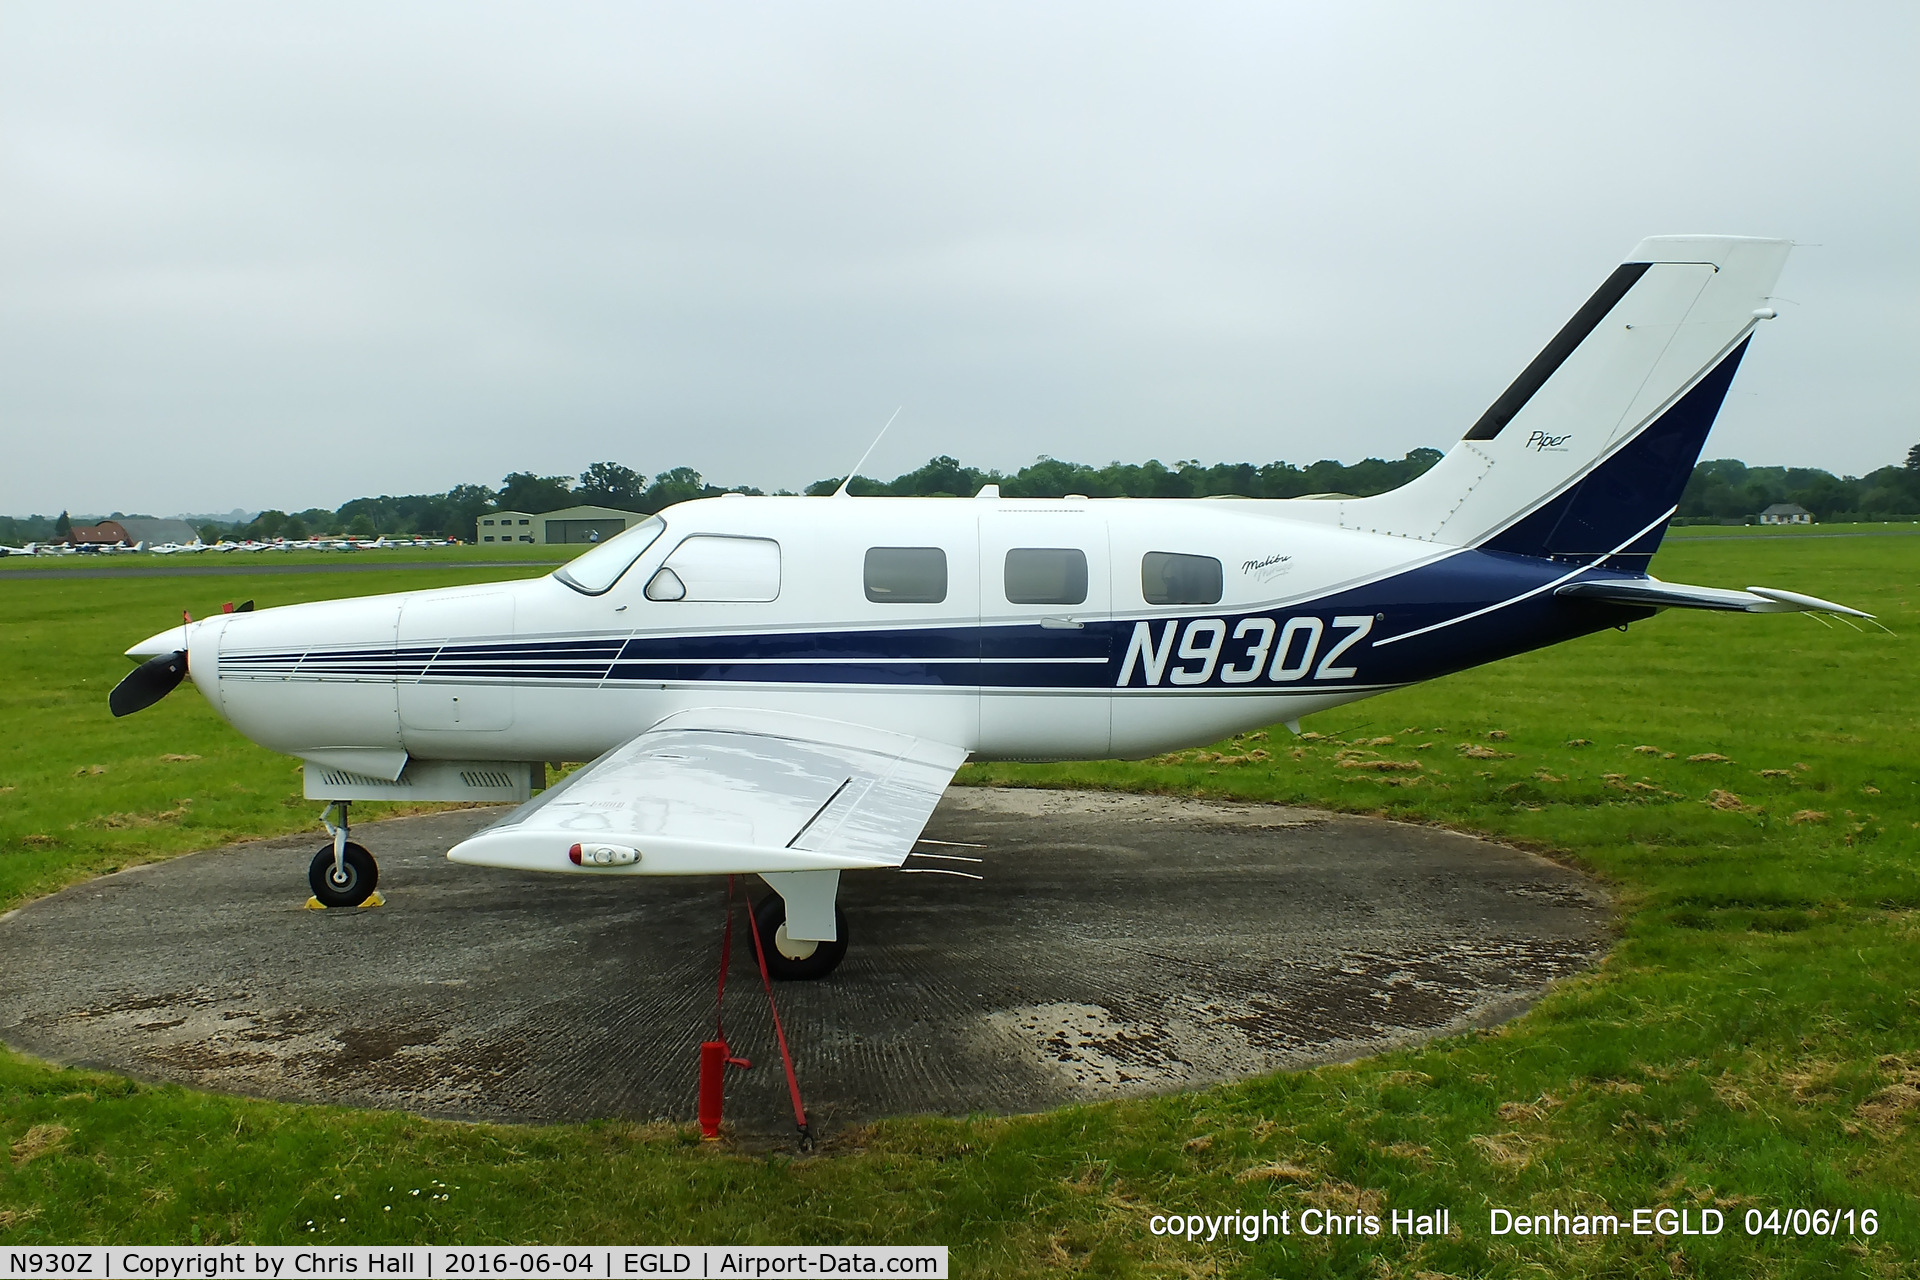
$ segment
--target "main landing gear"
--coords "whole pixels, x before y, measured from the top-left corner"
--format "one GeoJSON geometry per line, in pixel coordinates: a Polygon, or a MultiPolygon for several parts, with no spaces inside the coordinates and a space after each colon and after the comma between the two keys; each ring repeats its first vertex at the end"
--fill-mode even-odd
{"type": "Polygon", "coordinates": [[[832,972],[845,957],[848,947],[846,917],[836,903],[834,910],[836,938],[830,942],[790,938],[787,927],[787,906],[781,894],[776,892],[765,896],[753,909],[753,921],[770,977],[776,980],[811,980],[823,978],[832,972]]]}
{"type": "Polygon", "coordinates": [[[315,899],[325,908],[351,908],[360,906],[374,894],[378,878],[377,863],[366,848],[349,840],[348,801],[334,801],[323,812],[321,820],[333,841],[317,852],[309,867],[309,882],[315,899]],[[338,805],[339,821],[337,827],[327,816],[338,805]]]}

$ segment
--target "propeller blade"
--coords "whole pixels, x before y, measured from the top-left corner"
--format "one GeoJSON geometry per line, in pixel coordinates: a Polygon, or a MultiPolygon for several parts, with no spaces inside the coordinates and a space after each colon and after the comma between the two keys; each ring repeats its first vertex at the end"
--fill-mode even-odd
{"type": "Polygon", "coordinates": [[[122,717],[144,709],[159,701],[175,688],[187,676],[188,656],[186,651],[180,650],[150,658],[131,671],[109,694],[109,707],[114,717],[122,717]]]}

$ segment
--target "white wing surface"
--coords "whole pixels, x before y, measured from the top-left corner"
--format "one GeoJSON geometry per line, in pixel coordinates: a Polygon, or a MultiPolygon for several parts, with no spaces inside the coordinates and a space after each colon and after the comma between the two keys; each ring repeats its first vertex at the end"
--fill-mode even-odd
{"type": "Polygon", "coordinates": [[[678,712],[577,772],[448,852],[456,862],[531,870],[667,875],[804,871],[898,866],[905,859],[967,751],[959,747],[868,727],[796,714],[745,709],[700,709],[678,712]]]}

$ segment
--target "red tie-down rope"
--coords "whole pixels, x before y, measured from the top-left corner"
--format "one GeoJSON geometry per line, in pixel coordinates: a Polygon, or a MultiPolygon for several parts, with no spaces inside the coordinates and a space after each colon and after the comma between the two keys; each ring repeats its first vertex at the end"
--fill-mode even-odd
{"type": "MultiPolygon", "coordinates": [[[[733,1055],[724,1033],[723,1013],[724,991],[730,963],[734,915],[735,878],[729,875],[720,969],[716,992],[716,1040],[702,1045],[701,1123],[707,1137],[717,1137],[720,1115],[720,1069],[724,1064],[746,1069],[751,1065],[749,1060],[733,1055]]],[[[774,997],[761,938],[751,919],[751,902],[748,898],[749,927],[780,1051],[799,1138],[803,1149],[811,1149],[813,1143],[791,1055],[774,997]]]]}

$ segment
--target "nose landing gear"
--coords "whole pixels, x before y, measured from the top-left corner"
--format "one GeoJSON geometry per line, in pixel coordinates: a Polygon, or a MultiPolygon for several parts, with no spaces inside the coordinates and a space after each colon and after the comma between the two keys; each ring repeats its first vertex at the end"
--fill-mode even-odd
{"type": "Polygon", "coordinates": [[[378,878],[377,863],[366,848],[349,840],[348,800],[330,803],[321,820],[333,840],[317,852],[309,867],[309,882],[314,897],[321,906],[329,908],[350,908],[360,906],[374,895],[378,878]],[[337,804],[339,811],[339,821],[337,826],[326,817],[337,804]]]}

